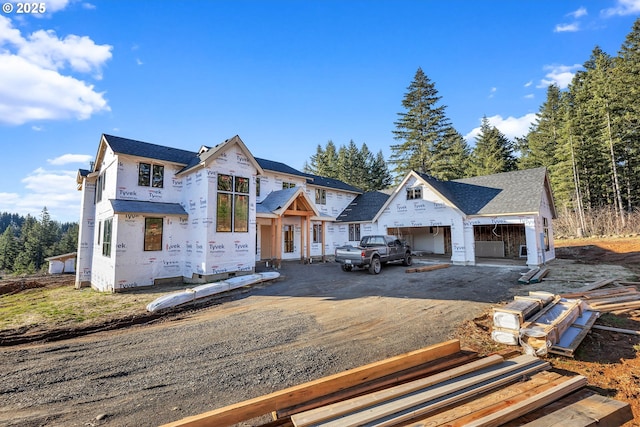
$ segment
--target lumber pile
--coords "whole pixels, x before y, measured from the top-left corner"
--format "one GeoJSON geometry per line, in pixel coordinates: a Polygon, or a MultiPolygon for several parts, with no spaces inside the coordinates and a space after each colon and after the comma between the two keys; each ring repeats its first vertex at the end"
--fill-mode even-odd
{"type": "Polygon", "coordinates": [[[621,314],[640,309],[640,293],[635,285],[625,285],[615,282],[608,282],[607,284],[613,283],[615,286],[606,288],[600,287],[595,288],[591,287],[581,291],[568,294],[561,294],[566,298],[579,298],[583,300],[589,309],[601,312],[611,312],[615,314],[621,314]]]}
{"type": "Polygon", "coordinates": [[[583,340],[599,316],[598,312],[587,307],[581,299],[570,299],[544,292],[530,292],[528,297],[515,297],[513,301],[501,307],[494,307],[492,336],[493,340],[502,344],[511,345],[520,345],[525,353],[540,356],[552,353],[573,357],[574,352],[583,340]]]}
{"type": "Polygon", "coordinates": [[[436,265],[432,265],[417,267],[409,268],[404,271],[407,273],[424,272],[436,270],[450,267],[450,264],[434,264],[436,265]]]}
{"type": "Polygon", "coordinates": [[[522,284],[531,284],[540,283],[542,280],[550,271],[548,267],[543,267],[541,268],[537,267],[530,270],[526,273],[522,275],[518,282],[522,284]]]}
{"type": "Polygon", "coordinates": [[[560,416],[571,415],[571,408],[577,412],[582,407],[590,408],[582,420],[571,424],[575,426],[592,425],[593,420],[612,420],[597,425],[620,425],[633,419],[629,405],[585,391],[586,378],[579,375],[570,377],[548,371],[550,364],[532,355],[522,355],[512,358],[495,355],[480,357],[475,353],[462,351],[458,340],[452,340],[399,356],[357,368],[171,423],[165,426],[227,426],[239,423],[269,427],[335,426],[340,427],[368,425],[383,426],[496,426],[511,422],[523,426],[523,417],[542,411],[536,418],[550,417],[560,410],[560,416]],[[255,424],[250,421],[269,412],[274,420],[255,424]],[[569,398],[572,403],[564,403],[552,410],[554,404],[569,398]]]}

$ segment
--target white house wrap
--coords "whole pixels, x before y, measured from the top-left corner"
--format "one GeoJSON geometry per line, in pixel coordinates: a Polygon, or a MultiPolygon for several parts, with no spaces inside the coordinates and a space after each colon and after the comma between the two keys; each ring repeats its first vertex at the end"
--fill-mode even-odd
{"type": "Polygon", "coordinates": [[[329,260],[337,246],[357,243],[362,236],[375,233],[395,235],[407,241],[416,253],[447,254],[455,264],[472,264],[481,256],[520,258],[532,267],[555,257],[551,221],[555,214],[548,178],[543,168],[445,182],[411,171],[393,192],[364,192],[339,180],[303,173],[283,163],[253,157],[238,135],[212,147],[203,146],[195,152],[102,134],[92,169],[78,171],[77,188],[82,191],[76,278],[76,286],[91,286],[102,291],[115,291],[167,281],[202,283],[253,273],[257,261],[277,265],[283,260],[329,260]]]}

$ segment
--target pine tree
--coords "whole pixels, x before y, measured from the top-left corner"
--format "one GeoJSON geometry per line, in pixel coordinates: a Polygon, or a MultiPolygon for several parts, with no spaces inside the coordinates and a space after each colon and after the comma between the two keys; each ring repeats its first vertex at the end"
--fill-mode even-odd
{"type": "Polygon", "coordinates": [[[15,228],[12,226],[7,226],[0,237],[0,271],[12,271],[14,262],[19,252],[19,248],[15,228]]]}
{"type": "Polygon", "coordinates": [[[528,169],[543,166],[549,168],[556,162],[554,156],[563,124],[563,115],[560,89],[557,85],[553,84],[547,88],[547,98],[537,115],[535,123],[532,126],[526,138],[526,152],[519,158],[519,165],[521,169],[528,169]]]}
{"type": "Polygon", "coordinates": [[[476,139],[476,145],[472,152],[470,164],[469,176],[478,176],[504,172],[515,170],[516,162],[513,152],[513,144],[494,126],[490,126],[488,119],[484,116],[482,120],[480,133],[476,139]]]}
{"type": "Polygon", "coordinates": [[[392,184],[392,177],[389,171],[385,160],[382,151],[379,151],[368,166],[367,186],[362,190],[371,191],[375,191],[387,188],[392,184]]]}
{"type": "Polygon", "coordinates": [[[400,179],[410,170],[430,174],[434,173],[434,157],[437,147],[446,136],[451,126],[445,114],[446,105],[438,105],[441,98],[434,85],[424,73],[422,69],[418,68],[413,80],[409,86],[402,102],[405,112],[398,113],[399,119],[394,123],[397,129],[393,131],[394,139],[401,142],[391,146],[392,153],[389,163],[393,165],[393,170],[396,175],[396,179],[400,179]]]}
{"type": "Polygon", "coordinates": [[[441,180],[451,180],[465,177],[468,172],[470,164],[470,149],[463,136],[452,127],[448,127],[445,134],[441,140],[436,144],[433,156],[431,175],[441,180]]]}

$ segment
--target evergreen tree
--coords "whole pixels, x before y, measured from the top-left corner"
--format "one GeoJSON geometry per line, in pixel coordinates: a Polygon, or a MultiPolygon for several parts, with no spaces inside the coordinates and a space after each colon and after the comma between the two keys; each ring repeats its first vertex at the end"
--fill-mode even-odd
{"type": "Polygon", "coordinates": [[[494,126],[490,126],[488,119],[484,116],[482,120],[480,133],[476,139],[476,144],[471,155],[469,176],[478,176],[510,171],[515,170],[516,162],[513,152],[513,144],[494,126]]]}
{"type": "Polygon", "coordinates": [[[463,136],[452,127],[448,127],[442,139],[436,144],[433,155],[431,175],[441,180],[451,180],[465,177],[468,172],[470,163],[470,149],[463,136]]]}
{"type": "Polygon", "coordinates": [[[537,115],[535,123],[532,126],[526,138],[526,146],[525,151],[519,160],[520,169],[528,169],[543,166],[549,168],[555,163],[554,153],[561,133],[560,129],[563,125],[563,115],[560,89],[557,85],[553,84],[547,88],[547,98],[537,115]]]}
{"type": "Polygon", "coordinates": [[[367,184],[363,190],[368,191],[372,191],[381,190],[389,187],[392,182],[392,177],[389,171],[385,160],[382,151],[379,151],[376,156],[372,158],[370,163],[367,168],[368,171],[367,184]]]}
{"type": "Polygon", "coordinates": [[[391,146],[392,154],[389,161],[392,165],[397,179],[401,179],[408,171],[413,170],[422,173],[432,174],[438,172],[434,167],[434,159],[438,146],[447,135],[451,126],[445,114],[446,105],[438,105],[441,98],[434,85],[424,73],[422,69],[418,68],[413,80],[409,86],[402,102],[405,112],[398,113],[399,119],[394,123],[397,129],[393,131],[394,139],[400,142],[391,146]]]}
{"type": "Polygon", "coordinates": [[[12,271],[14,262],[19,252],[19,248],[16,233],[16,229],[12,226],[7,226],[0,237],[0,271],[12,271]]]}

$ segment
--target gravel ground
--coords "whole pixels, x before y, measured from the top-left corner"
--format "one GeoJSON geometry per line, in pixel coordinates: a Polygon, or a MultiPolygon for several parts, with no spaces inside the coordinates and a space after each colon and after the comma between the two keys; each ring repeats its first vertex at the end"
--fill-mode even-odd
{"type": "Polygon", "coordinates": [[[450,339],[457,325],[480,314],[489,307],[525,291],[517,283],[518,275],[528,269],[524,266],[496,267],[481,266],[448,268],[429,272],[407,274],[403,266],[385,265],[381,274],[374,276],[361,270],[345,273],[334,263],[304,265],[297,263],[284,263],[279,280],[242,290],[213,302],[211,307],[183,313],[159,324],[144,325],[47,344],[14,346],[0,349],[0,395],[2,399],[0,426],[154,426],[179,419],[450,339]]]}

